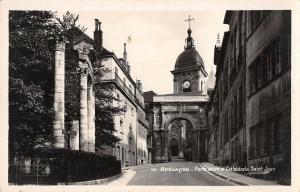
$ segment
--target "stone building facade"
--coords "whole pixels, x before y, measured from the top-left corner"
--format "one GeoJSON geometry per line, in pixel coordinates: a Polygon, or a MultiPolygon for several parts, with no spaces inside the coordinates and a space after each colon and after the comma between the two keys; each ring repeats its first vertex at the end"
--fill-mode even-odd
{"type": "Polygon", "coordinates": [[[290,164],[290,134],[291,96],[290,79],[291,59],[290,55],[291,51],[291,24],[290,11],[226,11],[224,23],[229,25],[229,31],[224,33],[222,44],[217,44],[215,48],[215,57],[214,62],[217,67],[215,88],[210,96],[209,115],[210,151],[209,160],[219,165],[262,166],[275,167],[279,173],[284,165],[288,171],[290,164]]]}
{"type": "Polygon", "coordinates": [[[229,31],[225,32],[221,46],[218,42],[215,48],[214,62],[216,66],[216,81],[215,88],[211,96],[210,115],[210,140],[214,144],[212,157],[211,161],[221,165],[227,165],[231,164],[240,165],[245,165],[247,160],[246,155],[247,151],[246,140],[245,113],[245,97],[246,74],[245,53],[246,46],[245,31],[245,16],[242,11],[240,12],[227,11],[224,20],[224,24],[229,24],[229,31]]]}
{"type": "MultiPolygon", "coordinates": [[[[143,138],[147,136],[148,127],[148,124],[144,114],[144,99],[142,93],[142,85],[140,81],[135,82],[132,78],[130,72],[130,66],[127,59],[126,43],[124,46],[123,58],[118,58],[114,53],[109,51],[103,47],[103,33],[100,27],[95,29],[94,35],[94,39],[98,45],[102,45],[101,59],[101,63],[107,71],[101,79],[101,84],[111,85],[114,97],[118,99],[111,102],[113,106],[126,106],[126,113],[114,117],[114,124],[116,131],[116,136],[121,139],[115,147],[110,147],[104,146],[105,150],[100,151],[103,153],[113,155],[117,157],[121,162],[122,166],[135,165],[139,162],[140,163],[142,158],[147,159],[146,154],[148,154],[146,144],[147,140],[143,138]],[[138,133],[143,132],[143,137],[138,133]]],[[[97,19],[95,24],[97,25],[97,19]]],[[[98,25],[100,25],[99,21],[98,25]]]]}
{"type": "Polygon", "coordinates": [[[151,94],[150,92],[143,94],[147,96],[146,104],[148,108],[148,117],[153,119],[149,121],[152,122],[151,131],[153,151],[152,153],[154,162],[165,162],[181,160],[188,160],[198,161],[207,159],[207,124],[206,107],[208,100],[207,92],[205,84],[207,75],[202,58],[201,57],[195,48],[194,41],[191,35],[192,31],[189,27],[184,51],[178,56],[175,64],[175,68],[172,72],[174,84],[173,82],[174,93],[170,94],[162,95],[151,94]]]}
{"type": "Polygon", "coordinates": [[[209,95],[209,102],[207,110],[208,126],[209,131],[208,132],[208,161],[216,164],[217,150],[217,136],[218,124],[219,116],[218,111],[217,98],[214,90],[212,90],[209,95]]]}
{"type": "Polygon", "coordinates": [[[151,163],[155,162],[154,159],[155,157],[154,152],[156,148],[153,141],[153,126],[154,120],[153,105],[154,107],[153,101],[153,97],[158,94],[152,91],[148,91],[143,93],[145,105],[145,114],[146,118],[149,123],[149,128],[147,138],[148,159],[148,162],[152,162],[151,163]]]}
{"type": "Polygon", "coordinates": [[[136,86],[137,84],[138,94],[139,99],[141,105],[138,105],[137,110],[137,164],[151,163],[151,150],[148,150],[149,142],[151,141],[148,141],[149,135],[150,125],[148,120],[146,116],[146,112],[144,95],[142,93],[143,90],[141,81],[137,79],[136,86]]]}
{"type": "Polygon", "coordinates": [[[249,11],[245,13],[247,18],[247,28],[246,35],[247,39],[246,62],[247,67],[246,76],[246,94],[247,98],[246,107],[246,128],[247,130],[248,164],[260,166],[267,165],[270,167],[274,167],[279,171],[288,171],[290,169],[291,141],[290,137],[291,131],[291,11],[249,11]]]}
{"type": "Polygon", "coordinates": [[[151,153],[148,152],[148,146],[147,142],[149,126],[149,122],[145,119],[145,112],[140,109],[138,109],[137,120],[138,125],[137,126],[137,164],[142,164],[152,162],[150,161],[151,157],[151,153]]]}

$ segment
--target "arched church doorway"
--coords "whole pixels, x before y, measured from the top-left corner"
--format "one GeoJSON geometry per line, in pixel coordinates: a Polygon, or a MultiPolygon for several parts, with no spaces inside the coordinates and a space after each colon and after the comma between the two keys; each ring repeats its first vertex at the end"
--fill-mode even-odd
{"type": "Polygon", "coordinates": [[[175,119],[170,122],[168,127],[169,133],[168,138],[169,136],[169,157],[171,161],[175,159],[183,159],[187,161],[189,161],[193,159],[193,146],[195,142],[194,143],[193,132],[193,128],[192,124],[189,120],[181,118],[177,118],[179,119],[175,119]]]}
{"type": "Polygon", "coordinates": [[[178,142],[176,138],[172,138],[170,142],[171,155],[172,157],[176,156],[177,158],[178,154],[178,142]]]}

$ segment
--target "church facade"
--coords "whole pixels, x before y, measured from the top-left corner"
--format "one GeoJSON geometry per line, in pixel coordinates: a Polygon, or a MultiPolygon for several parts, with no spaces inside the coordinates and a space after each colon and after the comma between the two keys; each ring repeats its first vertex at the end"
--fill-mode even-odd
{"type": "Polygon", "coordinates": [[[151,127],[153,158],[153,162],[167,162],[180,160],[193,161],[201,161],[207,159],[207,117],[206,108],[208,101],[207,89],[205,85],[206,79],[208,75],[204,67],[203,60],[195,48],[194,41],[191,35],[192,31],[189,27],[184,50],[178,57],[176,61],[174,70],[170,72],[173,74],[173,93],[170,94],[160,95],[153,94],[151,99],[149,101],[145,100],[151,108],[152,125],[151,127]]]}

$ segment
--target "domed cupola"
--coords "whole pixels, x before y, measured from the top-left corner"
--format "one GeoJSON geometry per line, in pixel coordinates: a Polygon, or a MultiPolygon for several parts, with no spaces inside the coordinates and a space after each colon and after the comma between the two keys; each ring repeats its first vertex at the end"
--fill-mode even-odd
{"type": "Polygon", "coordinates": [[[173,86],[175,94],[191,94],[189,93],[205,94],[205,79],[208,75],[205,70],[203,61],[201,57],[195,48],[194,41],[191,35],[192,31],[190,27],[190,21],[195,20],[189,17],[187,20],[184,20],[189,22],[189,27],[187,31],[188,36],[185,40],[184,50],[177,58],[175,65],[175,69],[171,72],[173,75],[173,86]]]}
{"type": "Polygon", "coordinates": [[[198,67],[204,67],[204,64],[202,59],[200,55],[195,48],[194,43],[194,41],[191,35],[192,31],[190,28],[187,30],[188,36],[186,39],[186,43],[184,49],[184,50],[177,58],[174,71],[191,68],[198,67]]]}

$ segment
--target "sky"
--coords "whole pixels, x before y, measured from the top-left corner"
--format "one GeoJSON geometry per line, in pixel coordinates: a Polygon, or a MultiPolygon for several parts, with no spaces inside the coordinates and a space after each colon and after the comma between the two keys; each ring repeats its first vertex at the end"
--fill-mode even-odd
{"type": "Polygon", "coordinates": [[[204,62],[207,73],[215,69],[213,62],[214,47],[216,43],[218,32],[222,38],[224,31],[228,31],[228,25],[224,25],[223,22],[225,11],[132,11],[90,11],[88,12],[71,12],[79,15],[79,23],[87,28],[86,34],[93,38],[94,24],[95,17],[100,20],[103,33],[103,43],[105,48],[115,53],[117,57],[123,57],[123,43],[127,43],[128,62],[131,66],[131,75],[134,80],[141,79],[143,86],[143,91],[147,91],[152,90],[158,94],[164,94],[173,93],[173,77],[170,71],[174,70],[175,62],[178,56],[184,49],[185,39],[187,36],[188,23],[184,21],[190,16],[195,19],[191,23],[192,35],[197,50],[201,56],[204,62]],[[131,37],[131,42],[127,42],[130,35],[131,37]]]}

